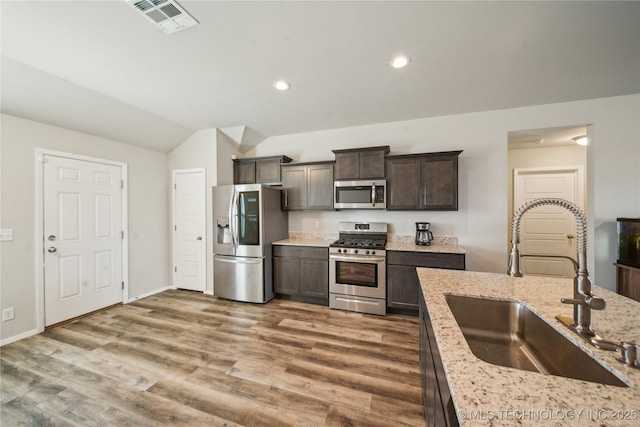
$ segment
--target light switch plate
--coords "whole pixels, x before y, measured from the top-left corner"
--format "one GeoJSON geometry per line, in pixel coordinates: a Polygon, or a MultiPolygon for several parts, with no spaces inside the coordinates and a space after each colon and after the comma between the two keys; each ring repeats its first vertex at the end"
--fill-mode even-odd
{"type": "Polygon", "coordinates": [[[13,239],[13,229],[0,229],[0,241],[12,241],[13,239]]]}

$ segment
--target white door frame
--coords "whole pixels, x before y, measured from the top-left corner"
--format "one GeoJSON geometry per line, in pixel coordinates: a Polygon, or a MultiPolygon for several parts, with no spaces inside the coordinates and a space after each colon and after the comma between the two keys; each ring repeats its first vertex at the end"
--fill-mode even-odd
{"type": "Polygon", "coordinates": [[[36,278],[36,326],[38,333],[45,330],[45,309],[44,305],[45,295],[44,270],[44,161],[45,155],[104,164],[121,167],[123,184],[122,193],[122,228],[124,232],[124,237],[122,241],[122,269],[124,285],[123,289],[122,302],[126,303],[129,299],[128,262],[128,195],[128,183],[127,164],[115,161],[68,153],[36,148],[36,230],[35,234],[36,278]]]}
{"type": "MultiPolygon", "coordinates": [[[[204,262],[205,272],[203,294],[207,291],[206,286],[207,254],[207,226],[206,199],[207,201],[206,192],[206,168],[193,168],[189,169],[172,169],[172,206],[171,213],[172,235],[172,265],[177,266],[176,249],[176,229],[175,231],[176,218],[175,214],[176,210],[176,202],[175,198],[176,192],[176,175],[179,173],[192,173],[199,172],[203,173],[205,185],[205,193],[203,194],[205,211],[205,229],[203,235],[205,250],[204,262]]],[[[172,288],[176,289],[175,283],[176,273],[174,268],[172,279],[172,288]]]]}

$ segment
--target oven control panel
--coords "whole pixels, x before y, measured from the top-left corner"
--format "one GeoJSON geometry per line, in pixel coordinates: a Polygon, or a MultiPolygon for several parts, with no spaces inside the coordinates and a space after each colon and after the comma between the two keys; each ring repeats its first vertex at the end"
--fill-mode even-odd
{"type": "Polygon", "coordinates": [[[385,256],[387,252],[383,249],[374,249],[352,248],[339,248],[331,247],[330,250],[330,254],[340,254],[349,255],[366,256],[368,255],[385,256]]]}

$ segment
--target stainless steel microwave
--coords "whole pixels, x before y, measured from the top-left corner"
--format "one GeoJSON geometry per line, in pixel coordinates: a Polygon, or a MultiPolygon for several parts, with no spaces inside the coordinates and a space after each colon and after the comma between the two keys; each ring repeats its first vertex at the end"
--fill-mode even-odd
{"type": "Polygon", "coordinates": [[[359,180],[355,181],[334,181],[334,209],[386,209],[386,180],[359,180]]]}

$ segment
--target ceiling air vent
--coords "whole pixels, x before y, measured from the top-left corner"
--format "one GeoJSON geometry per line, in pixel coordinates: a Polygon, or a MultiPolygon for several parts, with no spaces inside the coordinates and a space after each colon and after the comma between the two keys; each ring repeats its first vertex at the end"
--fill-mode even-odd
{"type": "Polygon", "coordinates": [[[175,32],[198,24],[198,22],[191,16],[174,0],[125,0],[126,3],[143,15],[161,29],[165,33],[170,34],[175,32]]]}

